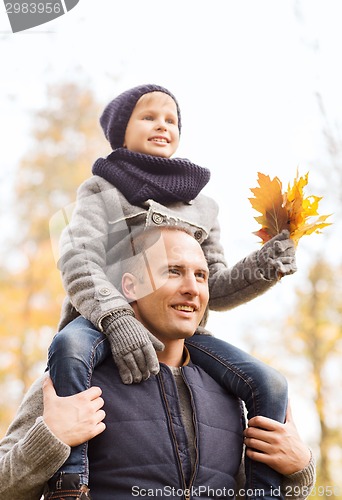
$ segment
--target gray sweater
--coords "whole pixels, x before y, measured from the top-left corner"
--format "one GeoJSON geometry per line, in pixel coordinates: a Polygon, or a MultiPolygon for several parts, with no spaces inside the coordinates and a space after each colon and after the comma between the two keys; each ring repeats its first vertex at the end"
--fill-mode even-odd
{"type": "Polygon", "coordinates": [[[80,314],[102,331],[102,319],[114,311],[130,308],[129,304],[113,283],[118,283],[121,275],[120,262],[132,256],[129,243],[133,233],[144,228],[160,226],[180,226],[190,231],[202,246],[210,271],[209,283],[210,295],[209,308],[215,310],[227,310],[252,299],[269,289],[277,280],[265,280],[258,267],[256,251],[231,268],[226,265],[223,248],[220,242],[220,229],[218,221],[218,206],[214,200],[201,194],[189,203],[177,202],[164,206],[152,200],[148,200],[143,207],[131,205],[118,189],[101,177],[95,175],[84,182],[78,189],[76,204],[71,217],[65,210],[55,220],[57,226],[63,227],[67,224],[61,235],[59,264],[65,289],[68,295],[63,308],[60,329],[80,314]]]}
{"type": "MultiPolygon", "coordinates": [[[[0,443],[0,495],[2,500],[40,500],[45,482],[56,472],[68,457],[70,452],[70,447],[64,444],[52,434],[45,424],[41,416],[43,412],[43,397],[42,390],[43,376],[33,384],[23,401],[13,422],[4,438],[0,443]]],[[[284,477],[282,488],[286,498],[294,500],[303,500],[308,497],[309,493],[315,482],[315,465],[313,458],[305,469],[289,476],[284,477]]],[[[238,479],[238,489],[244,489],[244,473],[242,463],[238,479]]]]}

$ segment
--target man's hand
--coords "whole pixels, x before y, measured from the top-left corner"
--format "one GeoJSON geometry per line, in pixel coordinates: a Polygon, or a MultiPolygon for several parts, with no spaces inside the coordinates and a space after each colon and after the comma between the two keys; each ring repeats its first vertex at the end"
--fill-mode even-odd
{"type": "Polygon", "coordinates": [[[266,464],[276,471],[284,475],[289,475],[303,469],[309,464],[311,456],[310,451],[300,437],[292,417],[290,405],[288,405],[285,424],[282,424],[269,418],[258,416],[252,418],[248,423],[249,427],[244,432],[246,448],[246,453],[249,458],[266,464]]]}
{"type": "Polygon", "coordinates": [[[106,425],[102,422],[105,417],[105,412],[101,409],[104,404],[104,400],[100,397],[102,392],[100,388],[94,387],[77,394],[66,397],[59,397],[56,393],[50,377],[47,377],[43,384],[43,397],[44,407],[43,418],[45,423],[56,437],[69,446],[74,447],[87,441],[104,431],[106,425]]]}

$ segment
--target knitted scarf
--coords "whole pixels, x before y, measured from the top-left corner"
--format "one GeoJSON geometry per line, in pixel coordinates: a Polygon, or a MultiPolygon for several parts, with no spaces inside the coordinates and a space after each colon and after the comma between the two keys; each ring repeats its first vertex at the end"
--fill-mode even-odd
{"type": "Polygon", "coordinates": [[[208,182],[210,177],[210,170],[194,164],[188,160],[179,158],[172,159],[138,153],[122,148],[117,148],[106,158],[100,158],[93,164],[92,173],[102,177],[119,189],[131,204],[140,205],[148,199],[152,199],[158,203],[165,204],[179,201],[188,202],[194,199],[208,182]]]}

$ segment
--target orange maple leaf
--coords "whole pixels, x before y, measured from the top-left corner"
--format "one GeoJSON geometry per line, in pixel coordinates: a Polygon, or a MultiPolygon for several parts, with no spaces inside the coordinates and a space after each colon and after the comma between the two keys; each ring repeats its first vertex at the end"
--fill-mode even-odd
{"type": "Polygon", "coordinates": [[[302,177],[298,177],[298,172],[292,187],[288,184],[288,191],[283,194],[281,181],[276,177],[272,180],[266,175],[258,172],[258,179],[259,187],[252,189],[251,190],[255,197],[249,199],[253,208],[257,210],[261,215],[254,218],[262,226],[259,230],[253,233],[260,237],[263,243],[267,242],[274,236],[278,234],[284,229],[289,229],[291,240],[292,238],[296,245],[302,236],[314,233],[319,233],[321,229],[329,225],[326,221],[330,215],[324,215],[320,216],[318,213],[318,207],[319,201],[323,198],[315,196],[304,197],[304,188],[308,182],[308,173],[302,177]]]}
{"type": "Polygon", "coordinates": [[[287,211],[284,206],[284,196],[282,192],[282,183],[276,176],[272,181],[269,176],[258,172],[258,182],[259,186],[251,190],[255,197],[253,198],[249,198],[253,208],[262,215],[255,217],[256,221],[262,226],[260,230],[253,233],[260,237],[264,243],[279,233],[284,229],[289,229],[288,216],[287,211]]]}

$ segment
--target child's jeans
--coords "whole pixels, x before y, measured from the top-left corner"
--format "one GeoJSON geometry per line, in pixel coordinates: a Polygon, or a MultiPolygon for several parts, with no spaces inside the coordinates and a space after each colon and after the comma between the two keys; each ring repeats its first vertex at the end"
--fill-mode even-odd
{"type": "MultiPolygon", "coordinates": [[[[199,365],[222,386],[245,402],[249,419],[259,414],[284,423],[287,405],[287,384],[285,378],[272,368],[230,344],[211,336],[197,334],[186,341],[193,362],[199,365]]],[[[88,321],[82,317],[77,317],[55,336],[49,350],[48,368],[58,396],[68,396],[90,388],[93,370],[106,356],[111,355],[110,347],[105,336],[101,333],[88,321]]],[[[251,460],[246,457],[246,500],[265,498],[271,500],[282,498],[279,491],[282,476],[263,464],[251,460]]],[[[70,456],[58,472],[80,474],[81,484],[88,484],[89,472],[87,454],[88,443],[73,448],[70,456]]]]}
{"type": "MultiPolygon", "coordinates": [[[[55,336],[49,349],[48,366],[51,378],[58,396],[69,396],[87,389],[91,386],[91,380],[94,368],[100,364],[107,356],[111,354],[110,346],[105,335],[100,332],[87,320],[83,317],[79,316],[59,332],[55,336]]],[[[71,453],[69,457],[58,472],[71,473],[78,473],[80,476],[80,484],[88,484],[89,476],[89,468],[87,455],[88,447],[88,443],[83,444],[72,448],[71,453]]]]}

